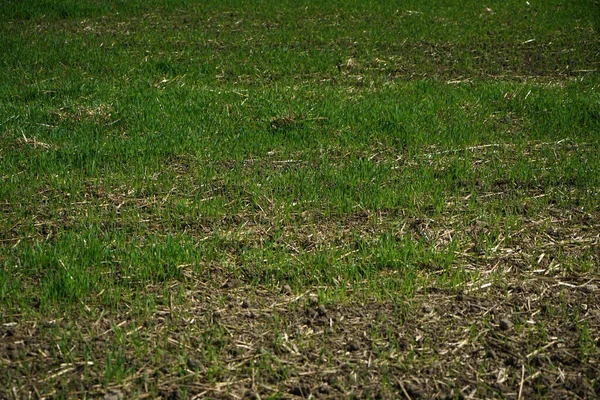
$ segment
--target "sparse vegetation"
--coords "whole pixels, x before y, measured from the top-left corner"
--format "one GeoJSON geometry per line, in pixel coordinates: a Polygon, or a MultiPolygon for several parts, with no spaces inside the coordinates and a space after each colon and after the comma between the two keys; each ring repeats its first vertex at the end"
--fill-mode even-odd
{"type": "Polygon", "coordinates": [[[9,1],[0,4],[0,341],[0,397],[5,398],[512,398],[590,398],[599,397],[600,311],[598,297],[600,254],[600,42],[598,1],[501,2],[281,1],[9,1]]]}

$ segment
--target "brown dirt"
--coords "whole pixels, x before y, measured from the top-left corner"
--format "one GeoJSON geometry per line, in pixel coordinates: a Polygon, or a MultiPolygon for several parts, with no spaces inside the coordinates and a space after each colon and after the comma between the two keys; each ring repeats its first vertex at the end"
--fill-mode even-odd
{"type": "Polygon", "coordinates": [[[129,305],[120,313],[104,314],[101,308],[85,310],[75,319],[57,316],[32,320],[17,316],[0,327],[0,361],[4,384],[0,398],[52,398],[57,392],[68,393],[70,397],[100,397],[120,393],[127,398],[269,398],[441,398],[594,398],[600,394],[598,371],[600,359],[600,315],[598,279],[555,278],[520,274],[507,275],[505,280],[460,291],[444,291],[422,287],[414,297],[379,300],[362,298],[360,285],[347,289],[354,292],[353,301],[320,302],[313,292],[296,294],[250,287],[232,278],[210,284],[193,279],[185,287],[175,284],[166,291],[148,287],[157,293],[157,306],[152,314],[136,315],[137,310],[129,305]],[[120,363],[122,372],[110,375],[106,371],[120,363]]]}

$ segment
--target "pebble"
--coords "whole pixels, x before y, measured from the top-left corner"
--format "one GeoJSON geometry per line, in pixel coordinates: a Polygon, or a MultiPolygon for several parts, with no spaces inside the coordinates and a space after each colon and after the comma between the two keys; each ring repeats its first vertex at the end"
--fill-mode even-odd
{"type": "Polygon", "coordinates": [[[499,321],[499,326],[501,330],[506,331],[507,331],[513,327],[513,323],[507,318],[504,318],[499,321]]]}

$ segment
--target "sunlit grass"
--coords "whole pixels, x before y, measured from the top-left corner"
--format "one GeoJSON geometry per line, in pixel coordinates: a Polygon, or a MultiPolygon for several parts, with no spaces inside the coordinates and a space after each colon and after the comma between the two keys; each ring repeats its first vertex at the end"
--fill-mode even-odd
{"type": "MultiPolygon", "coordinates": [[[[41,347],[37,352],[57,368],[43,380],[47,392],[67,397],[83,387],[99,392],[135,378],[133,393],[167,394],[147,376],[143,362],[166,377],[186,376],[185,394],[202,392],[192,384],[201,380],[216,389],[233,362],[241,376],[254,376],[255,368],[278,380],[296,381],[294,369],[279,359],[281,353],[300,354],[287,340],[288,325],[306,306],[310,321],[316,304],[333,308],[374,301],[383,309],[371,330],[374,350],[403,371],[434,363],[439,344],[417,344],[388,333],[415,316],[421,296],[459,296],[492,287],[500,297],[533,276],[560,277],[591,293],[598,273],[598,225],[600,104],[597,2],[521,2],[456,4],[372,2],[181,2],[9,1],[0,6],[0,154],[0,320],[8,327],[42,319],[40,335],[64,340],[57,349],[41,347]],[[245,365],[240,358],[249,345],[231,340],[231,326],[218,325],[226,309],[250,308],[263,323],[261,311],[284,306],[292,313],[266,317],[268,347],[245,365]],[[78,386],[58,372],[81,367],[85,376],[78,386]],[[175,309],[186,315],[186,328],[164,322],[175,309]],[[247,302],[272,301],[259,310],[235,297],[239,291],[247,302]],[[402,362],[394,359],[405,350],[409,355],[402,362]]],[[[597,359],[595,324],[575,320],[578,354],[587,361],[597,359]]],[[[319,350],[319,361],[343,357],[304,332],[298,345],[319,350]]],[[[478,344],[482,330],[497,323],[485,312],[481,321],[465,321],[470,342],[478,344]]],[[[10,382],[39,373],[26,363],[10,363],[10,382]]],[[[385,370],[372,383],[400,393],[385,370]]],[[[549,313],[545,327],[552,331],[555,320],[566,317],[549,313]]],[[[331,318],[331,342],[341,337],[331,318]]],[[[529,326],[521,321],[516,330],[525,336],[529,326]]],[[[526,343],[543,348],[537,337],[526,343]]],[[[520,380],[521,369],[515,370],[511,379],[520,380]]],[[[304,392],[291,383],[291,394],[304,392]]],[[[460,323],[447,332],[462,332],[460,323]]]]}

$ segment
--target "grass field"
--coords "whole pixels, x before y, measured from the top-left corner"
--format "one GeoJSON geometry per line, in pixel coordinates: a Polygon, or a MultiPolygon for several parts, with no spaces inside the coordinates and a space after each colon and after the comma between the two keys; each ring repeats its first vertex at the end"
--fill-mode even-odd
{"type": "Polygon", "coordinates": [[[598,0],[550,1],[308,1],[6,0],[0,7],[0,398],[164,398],[410,398],[597,398],[600,394],[600,7],[598,0]]]}

